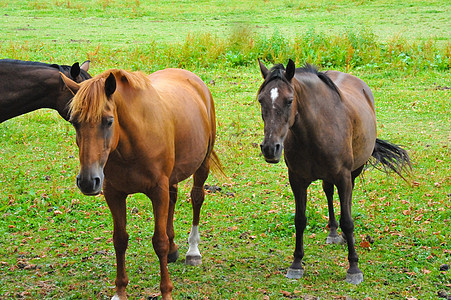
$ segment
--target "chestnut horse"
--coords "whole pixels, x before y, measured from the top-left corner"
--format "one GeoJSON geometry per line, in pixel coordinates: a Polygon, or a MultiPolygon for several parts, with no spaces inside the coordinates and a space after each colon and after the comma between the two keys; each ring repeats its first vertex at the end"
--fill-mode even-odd
{"type": "Polygon", "coordinates": [[[172,299],[171,292],[173,288],[166,263],[175,261],[178,256],[178,248],[174,242],[173,214],[177,198],[177,183],[193,175],[193,187],[191,191],[191,197],[193,208],[193,221],[188,241],[189,247],[185,262],[191,265],[201,264],[201,255],[198,248],[200,211],[204,198],[203,186],[208,176],[210,167],[221,168],[220,162],[213,149],[216,131],[214,103],[210,91],[201,79],[189,71],[178,69],[165,69],[146,76],[139,72],[129,72],[122,70],[109,70],[79,85],[62,75],[68,87],[76,93],[70,105],[70,119],[76,130],[76,139],[79,149],[81,169],[77,177],[77,186],[85,195],[95,195],[100,193],[103,185],[103,192],[113,217],[114,227],[113,239],[117,263],[116,294],[112,299],[126,299],[126,289],[128,278],[125,269],[125,253],[128,243],[128,235],[126,231],[126,198],[128,194],[143,193],[151,199],[155,223],[155,229],[152,241],[154,249],[159,259],[161,275],[160,288],[163,299],[172,299]]]}
{"type": "Polygon", "coordinates": [[[80,67],[79,63],[75,63],[71,66],[25,61],[6,59],[0,60],[0,123],[17,116],[42,108],[49,108],[57,110],[62,117],[68,120],[68,102],[72,99],[73,95],[66,87],[60,76],[60,71],[75,81],[80,82],[92,77],[87,73],[89,66],[89,61],[85,61],[80,67]]]}
{"type": "Polygon", "coordinates": [[[358,266],[358,257],[354,245],[354,225],[351,214],[352,192],[355,180],[371,157],[384,165],[386,170],[391,169],[399,174],[406,166],[410,167],[410,160],[406,151],[397,146],[376,138],[376,118],[373,94],[365,82],[351,75],[335,71],[319,72],[311,65],[296,69],[293,61],[289,60],[286,69],[281,65],[276,65],[269,70],[259,61],[261,71],[264,81],[258,92],[264,124],[264,139],[261,145],[261,149],[266,161],[270,163],[279,163],[283,148],[285,161],[288,168],[289,180],[295,199],[295,216],[296,242],[293,261],[287,273],[287,278],[299,278],[303,276],[302,259],[304,255],[303,236],[307,221],[306,214],[307,188],[314,181],[319,179],[323,180],[323,188],[327,198],[329,210],[329,228],[328,243],[340,243],[340,238],[337,233],[338,224],[334,216],[333,203],[334,186],[337,187],[341,207],[340,227],[348,248],[349,268],[346,275],[346,282],[357,284],[363,281],[363,274],[358,266]]]}

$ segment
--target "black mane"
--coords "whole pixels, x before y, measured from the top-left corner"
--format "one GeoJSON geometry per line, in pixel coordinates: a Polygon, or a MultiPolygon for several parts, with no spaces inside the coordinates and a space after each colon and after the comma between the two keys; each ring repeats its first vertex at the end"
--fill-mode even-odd
{"type": "MultiPolygon", "coordinates": [[[[296,69],[296,73],[310,73],[318,76],[320,80],[324,82],[328,87],[334,91],[340,96],[340,93],[338,88],[333,81],[329,78],[325,72],[318,71],[317,67],[310,64],[306,63],[301,67],[296,69]]],[[[267,77],[261,87],[260,90],[270,82],[276,79],[280,79],[287,83],[290,83],[286,79],[284,75],[285,67],[281,64],[276,64],[271,68],[267,77]]]]}
{"type": "Polygon", "coordinates": [[[304,66],[296,69],[296,72],[307,73],[315,74],[316,75],[330,88],[338,94],[340,95],[339,89],[326,73],[318,71],[317,67],[313,65],[306,63],[304,66]]]}

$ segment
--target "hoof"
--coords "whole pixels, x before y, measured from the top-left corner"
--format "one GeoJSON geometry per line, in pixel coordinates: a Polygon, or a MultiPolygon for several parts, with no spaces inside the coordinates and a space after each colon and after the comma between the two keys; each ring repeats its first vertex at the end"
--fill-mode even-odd
{"type": "Polygon", "coordinates": [[[176,262],[179,256],[179,251],[177,250],[173,253],[169,253],[167,259],[168,259],[168,263],[171,263],[176,262]]]}
{"type": "Polygon", "coordinates": [[[302,277],[304,273],[304,269],[297,269],[289,268],[287,272],[286,277],[290,279],[298,279],[302,278],[302,277]]]}
{"type": "Polygon", "coordinates": [[[346,243],[345,239],[341,236],[340,235],[332,236],[328,235],[326,239],[326,244],[338,244],[342,245],[346,243]]]}
{"type": "Polygon", "coordinates": [[[202,263],[202,257],[200,256],[186,256],[185,260],[185,264],[188,265],[194,266],[201,265],[202,263]]]}
{"type": "Polygon", "coordinates": [[[363,273],[358,273],[352,274],[348,273],[347,272],[345,281],[348,283],[352,284],[356,284],[356,285],[361,283],[362,281],[363,283],[363,273]]]}

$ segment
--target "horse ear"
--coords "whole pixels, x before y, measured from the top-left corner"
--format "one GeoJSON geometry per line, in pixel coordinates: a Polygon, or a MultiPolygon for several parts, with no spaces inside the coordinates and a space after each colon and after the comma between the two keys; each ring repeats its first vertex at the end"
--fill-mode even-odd
{"type": "Polygon", "coordinates": [[[114,73],[110,73],[110,74],[107,78],[105,82],[105,92],[108,99],[115,91],[116,89],[116,80],[113,74],[114,73]]]}
{"type": "Polygon", "coordinates": [[[88,60],[84,62],[83,62],[81,66],[80,65],[80,69],[86,71],[86,73],[89,69],[90,61],[88,60]]]}
{"type": "Polygon", "coordinates": [[[72,80],[62,73],[60,71],[60,75],[67,88],[74,94],[79,90],[80,86],[79,84],[72,80]]]}
{"type": "Polygon", "coordinates": [[[80,73],[80,67],[78,62],[77,62],[75,63],[74,63],[70,69],[70,74],[73,79],[77,79],[75,78],[78,77],[80,73]]]}
{"type": "Polygon", "coordinates": [[[265,79],[269,73],[269,71],[266,67],[260,60],[259,58],[258,60],[261,72],[263,79],[265,79]]]}
{"type": "Polygon", "coordinates": [[[293,60],[291,59],[290,58],[286,68],[285,74],[285,78],[289,81],[291,81],[294,76],[295,72],[295,64],[293,60]]]}

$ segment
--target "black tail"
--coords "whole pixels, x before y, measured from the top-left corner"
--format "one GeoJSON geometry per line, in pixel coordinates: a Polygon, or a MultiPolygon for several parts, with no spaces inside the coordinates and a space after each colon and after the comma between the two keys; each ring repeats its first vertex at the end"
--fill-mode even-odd
{"type": "Polygon", "coordinates": [[[384,172],[388,173],[391,171],[393,171],[399,175],[403,179],[407,182],[407,181],[402,174],[403,170],[408,172],[412,169],[410,159],[407,151],[396,145],[390,143],[386,141],[380,139],[376,139],[376,143],[372,154],[373,160],[370,160],[370,162],[373,166],[377,168],[379,164],[382,164],[384,172]]]}

